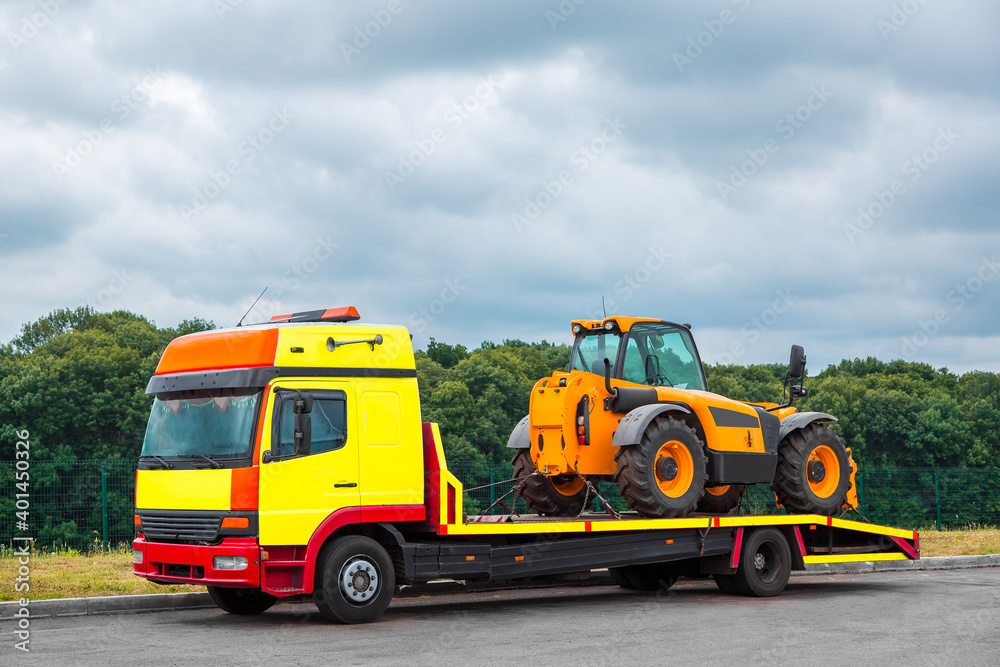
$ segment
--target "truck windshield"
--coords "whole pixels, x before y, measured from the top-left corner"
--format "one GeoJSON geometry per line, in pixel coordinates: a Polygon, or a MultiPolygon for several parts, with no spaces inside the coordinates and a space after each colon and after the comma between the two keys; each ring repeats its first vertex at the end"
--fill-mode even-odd
{"type": "Polygon", "coordinates": [[[204,456],[226,458],[240,458],[248,456],[253,443],[255,421],[261,396],[261,389],[218,389],[207,391],[188,391],[159,394],[153,404],[140,456],[173,457],[204,456]]]}
{"type": "Polygon", "coordinates": [[[598,333],[578,337],[576,338],[571,356],[570,371],[579,370],[590,372],[603,376],[605,372],[603,359],[607,358],[611,364],[611,375],[615,377],[615,365],[621,335],[613,333],[598,333]]]}

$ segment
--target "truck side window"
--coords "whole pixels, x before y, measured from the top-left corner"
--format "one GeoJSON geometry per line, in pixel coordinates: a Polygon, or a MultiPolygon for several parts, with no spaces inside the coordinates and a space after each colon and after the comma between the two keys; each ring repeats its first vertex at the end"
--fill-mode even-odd
{"type": "MultiPolygon", "coordinates": [[[[310,455],[341,449],[346,443],[346,399],[342,396],[332,396],[326,393],[312,392],[314,397],[313,407],[310,416],[312,424],[310,455]]],[[[295,392],[279,392],[280,398],[277,417],[278,425],[272,440],[272,456],[289,456],[293,454],[294,448],[293,432],[294,428],[293,397],[295,392]]]]}

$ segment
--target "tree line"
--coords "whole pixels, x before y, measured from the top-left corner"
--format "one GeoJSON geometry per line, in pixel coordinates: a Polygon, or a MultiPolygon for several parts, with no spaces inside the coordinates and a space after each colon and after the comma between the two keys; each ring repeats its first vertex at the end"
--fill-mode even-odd
{"type": "MultiPolygon", "coordinates": [[[[121,310],[103,314],[85,307],[59,310],[23,327],[19,336],[0,347],[0,460],[14,460],[15,431],[30,429],[32,458],[68,460],[136,459],[139,454],[151,403],[144,390],[167,343],[176,336],[214,328],[213,322],[195,318],[164,329],[140,315],[121,310]]],[[[960,376],[922,363],[868,359],[844,360],[807,379],[810,394],[798,403],[800,409],[825,411],[839,418],[836,427],[861,465],[896,467],[1000,467],[1000,376],[991,372],[970,372],[960,376]]],[[[485,342],[474,350],[433,340],[415,355],[423,420],[439,422],[449,460],[486,463],[508,461],[507,437],[527,411],[531,389],[537,380],[569,365],[569,345],[505,340],[501,343],[485,342]]],[[[710,390],[737,400],[760,402],[780,400],[786,368],[783,364],[705,366],[710,390]]]]}

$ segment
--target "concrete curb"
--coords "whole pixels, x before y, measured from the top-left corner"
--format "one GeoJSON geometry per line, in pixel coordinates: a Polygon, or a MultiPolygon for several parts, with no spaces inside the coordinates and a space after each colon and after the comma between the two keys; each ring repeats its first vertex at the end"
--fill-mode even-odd
{"type": "MultiPolygon", "coordinates": [[[[42,600],[29,602],[30,619],[43,618],[208,608],[215,607],[207,593],[189,593],[159,594],[42,600]]],[[[1000,554],[987,555],[925,558],[917,561],[869,561],[849,563],[807,565],[806,570],[792,572],[793,577],[823,574],[847,574],[902,571],[947,570],[992,567],[1000,567],[1000,554]]],[[[498,590],[504,588],[536,588],[611,585],[610,576],[605,572],[596,572],[589,579],[547,582],[529,582],[513,586],[477,586],[469,588],[455,581],[432,582],[402,587],[398,597],[413,597],[443,595],[474,591],[498,590]]],[[[0,602],[0,622],[17,620],[16,612],[21,608],[18,602],[0,602]]]]}

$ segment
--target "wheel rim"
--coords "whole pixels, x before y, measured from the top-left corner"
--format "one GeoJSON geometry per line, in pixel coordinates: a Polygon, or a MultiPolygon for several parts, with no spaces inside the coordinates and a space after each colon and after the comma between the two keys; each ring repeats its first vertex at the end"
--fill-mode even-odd
{"type": "Polygon", "coordinates": [[[840,465],[835,452],[828,445],[819,445],[811,452],[806,462],[806,475],[810,490],[819,498],[827,498],[833,495],[839,486],[841,475],[840,465]]]}
{"type": "Polygon", "coordinates": [[[729,491],[731,485],[723,485],[719,486],[707,487],[705,489],[708,494],[715,496],[722,496],[729,491]]]}
{"type": "Polygon", "coordinates": [[[679,441],[673,440],[665,443],[658,449],[654,462],[654,471],[659,488],[667,497],[678,498],[688,491],[693,480],[693,471],[694,465],[692,456],[686,445],[679,441]],[[662,472],[662,468],[668,468],[673,474],[668,476],[662,472]],[[674,465],[670,465],[666,459],[672,459],[674,465]]]}
{"type": "Polygon", "coordinates": [[[756,550],[753,561],[755,574],[759,581],[766,583],[772,583],[777,577],[781,569],[780,557],[776,545],[770,542],[764,542],[756,550]]]}
{"type": "Polygon", "coordinates": [[[551,480],[556,491],[565,496],[574,496],[585,487],[585,480],[579,476],[575,477],[559,479],[553,477],[551,480]]]}
{"type": "Polygon", "coordinates": [[[367,556],[357,555],[347,560],[341,570],[339,579],[341,592],[348,601],[356,605],[367,604],[377,595],[380,583],[378,568],[367,556]]]}

